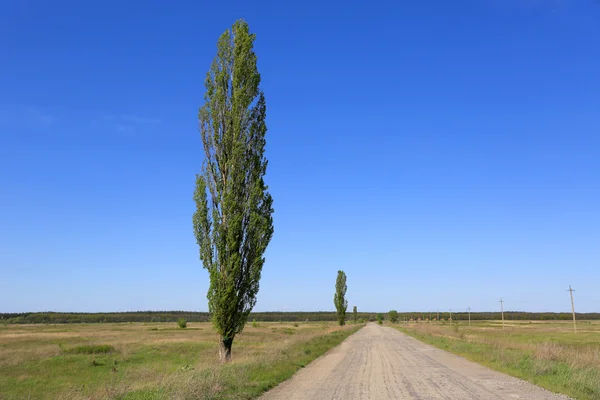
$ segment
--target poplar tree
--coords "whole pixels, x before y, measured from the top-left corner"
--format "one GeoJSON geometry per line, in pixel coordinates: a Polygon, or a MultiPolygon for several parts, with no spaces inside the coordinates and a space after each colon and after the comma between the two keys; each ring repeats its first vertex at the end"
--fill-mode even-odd
{"type": "Polygon", "coordinates": [[[345,325],[345,316],[348,304],[347,300],[345,298],[346,293],[347,289],[346,280],[346,275],[343,270],[339,270],[337,275],[336,284],[336,291],[334,297],[334,304],[336,308],[337,312],[337,316],[339,325],[341,326],[345,325]]]}
{"type": "Polygon", "coordinates": [[[356,323],[357,321],[357,306],[354,306],[353,309],[353,322],[356,323]]]}
{"type": "Polygon", "coordinates": [[[196,188],[194,194],[196,210],[193,216],[193,226],[203,267],[208,270],[210,281],[207,297],[213,324],[220,337],[220,357],[222,361],[230,361],[234,337],[242,331],[256,300],[262,268],[265,261],[264,253],[273,235],[272,198],[264,181],[267,165],[265,156],[266,112],[265,96],[259,87],[261,78],[257,68],[257,57],[253,50],[255,35],[250,33],[247,22],[238,20],[220,36],[217,46],[217,53],[206,76],[204,102],[198,113],[199,127],[204,153],[204,160],[201,173],[196,176],[196,188]]]}

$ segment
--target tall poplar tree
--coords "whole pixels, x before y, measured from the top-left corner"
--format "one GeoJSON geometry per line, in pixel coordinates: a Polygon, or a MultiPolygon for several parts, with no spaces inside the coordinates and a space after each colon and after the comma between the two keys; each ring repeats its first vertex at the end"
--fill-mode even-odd
{"type": "Polygon", "coordinates": [[[347,289],[346,279],[346,275],[343,270],[339,270],[337,275],[336,284],[336,291],[334,297],[334,304],[336,308],[337,312],[338,323],[342,326],[345,325],[345,316],[348,305],[348,303],[345,297],[347,289]]]}
{"type": "Polygon", "coordinates": [[[209,309],[215,327],[220,336],[220,357],[222,361],[230,361],[233,341],[236,335],[241,332],[256,301],[264,258],[264,253],[273,235],[272,205],[273,201],[263,178],[266,172],[267,161],[264,155],[266,127],[266,104],[265,97],[259,86],[261,78],[257,68],[257,57],[253,50],[255,35],[250,33],[247,22],[239,20],[219,37],[217,48],[217,53],[206,76],[204,102],[198,113],[200,131],[204,153],[204,161],[201,173],[197,175],[194,196],[196,210],[193,216],[193,226],[203,265],[209,272],[210,284],[207,296],[209,309]]]}

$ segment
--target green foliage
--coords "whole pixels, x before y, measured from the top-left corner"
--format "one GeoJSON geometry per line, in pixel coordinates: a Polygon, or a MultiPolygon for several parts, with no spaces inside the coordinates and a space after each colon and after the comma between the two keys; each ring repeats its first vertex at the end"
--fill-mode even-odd
{"type": "Polygon", "coordinates": [[[381,325],[383,324],[384,319],[384,315],[382,313],[378,313],[377,316],[377,323],[381,325]]]}
{"type": "Polygon", "coordinates": [[[63,350],[65,354],[105,354],[115,352],[115,348],[110,345],[82,345],[79,346],[63,350]]]}
{"type": "Polygon", "coordinates": [[[252,327],[257,328],[259,327],[259,323],[255,320],[257,319],[253,319],[252,323],[252,327]]]}
{"type": "Polygon", "coordinates": [[[184,318],[180,318],[177,323],[179,328],[183,329],[187,328],[187,322],[184,318]]]}
{"type": "Polygon", "coordinates": [[[239,20],[218,39],[217,54],[205,79],[205,103],[200,109],[198,114],[201,137],[205,156],[201,175],[197,175],[194,197],[196,208],[193,218],[194,233],[200,249],[200,259],[209,273],[210,283],[207,297],[215,328],[222,337],[222,359],[228,360],[234,336],[241,332],[256,301],[262,269],[265,260],[263,256],[273,234],[273,201],[263,178],[266,172],[267,161],[264,155],[266,127],[266,103],[264,95],[259,86],[261,78],[256,65],[257,58],[253,50],[255,35],[250,33],[246,22],[239,20]]]}
{"type": "Polygon", "coordinates": [[[397,323],[398,321],[398,313],[396,310],[392,310],[388,313],[390,321],[393,323],[397,323]]]}
{"type": "Polygon", "coordinates": [[[346,279],[346,275],[343,270],[338,270],[338,272],[335,286],[336,290],[334,297],[334,304],[336,308],[337,312],[337,317],[339,325],[341,326],[345,325],[345,316],[348,305],[348,303],[345,297],[347,289],[346,279]]]}
{"type": "Polygon", "coordinates": [[[355,305],[353,308],[353,322],[356,323],[358,318],[358,315],[357,308],[355,305]]]}

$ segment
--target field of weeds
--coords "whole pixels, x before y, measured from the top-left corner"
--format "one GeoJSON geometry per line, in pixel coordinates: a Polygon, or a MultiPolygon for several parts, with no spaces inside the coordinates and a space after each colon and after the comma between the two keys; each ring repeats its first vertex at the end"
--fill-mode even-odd
{"type": "Polygon", "coordinates": [[[600,321],[578,321],[577,334],[573,332],[572,322],[506,321],[503,329],[501,321],[474,321],[470,327],[465,320],[458,323],[415,322],[397,325],[395,327],[421,340],[488,366],[495,369],[526,380],[555,392],[566,394],[576,399],[587,400],[600,400],[600,321]]]}
{"type": "Polygon", "coordinates": [[[253,398],[291,376],[294,372],[339,343],[363,325],[349,325],[342,328],[333,323],[249,323],[242,334],[236,337],[233,347],[233,362],[222,366],[218,361],[218,339],[210,323],[189,323],[187,328],[181,329],[174,323],[123,323],[117,324],[13,325],[0,326],[0,399],[130,399],[246,399],[253,398]]]}

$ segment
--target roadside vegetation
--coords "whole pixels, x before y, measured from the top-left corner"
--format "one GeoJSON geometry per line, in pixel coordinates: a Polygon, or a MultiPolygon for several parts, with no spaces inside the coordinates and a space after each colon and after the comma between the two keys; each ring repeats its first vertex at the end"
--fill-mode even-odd
{"type": "Polygon", "coordinates": [[[188,323],[186,330],[173,323],[134,324],[0,325],[0,396],[3,400],[32,399],[98,400],[211,399],[251,399],[292,376],[296,371],[338,344],[364,325],[352,324],[341,327],[333,322],[311,323],[267,323],[261,322],[247,327],[237,336],[236,356],[229,364],[218,363],[219,345],[216,332],[210,323],[188,323]]]}
{"type": "Polygon", "coordinates": [[[273,234],[273,200],[264,179],[267,168],[267,160],[264,155],[266,142],[266,98],[260,87],[261,77],[257,68],[257,57],[253,49],[255,38],[245,21],[238,20],[218,38],[217,51],[205,80],[204,104],[199,109],[198,120],[204,158],[201,172],[196,177],[196,187],[193,197],[197,207],[192,219],[194,233],[203,267],[208,271],[210,282],[207,297],[213,325],[220,337],[220,348],[219,357],[222,362],[230,362],[233,343],[236,336],[241,333],[256,302],[262,268],[265,262],[264,254],[273,234]]]}
{"type": "Polygon", "coordinates": [[[348,305],[348,301],[346,300],[347,282],[347,277],[344,271],[338,270],[336,281],[334,299],[334,304],[336,308],[337,318],[339,326],[344,326],[346,321],[346,312],[348,305]]]}
{"type": "Polygon", "coordinates": [[[600,323],[588,321],[579,322],[577,334],[573,333],[572,324],[559,322],[552,323],[531,321],[506,323],[504,331],[498,321],[472,323],[470,328],[468,322],[462,321],[460,323],[412,322],[395,327],[420,340],[497,370],[528,381],[557,393],[562,393],[581,400],[600,400],[600,323]]]}

